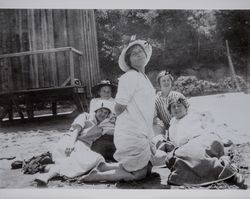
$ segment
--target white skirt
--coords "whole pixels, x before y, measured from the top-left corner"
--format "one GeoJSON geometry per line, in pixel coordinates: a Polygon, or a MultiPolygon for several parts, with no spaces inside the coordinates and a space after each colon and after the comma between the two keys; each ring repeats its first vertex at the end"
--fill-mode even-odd
{"type": "Polygon", "coordinates": [[[114,137],[114,142],[116,147],[116,151],[114,155],[114,158],[120,163],[121,163],[125,170],[129,171],[130,172],[137,171],[147,166],[152,157],[152,153],[151,149],[150,140],[143,133],[139,134],[140,133],[136,134],[128,132],[121,132],[120,130],[119,135],[116,131],[114,137]]]}
{"type": "Polygon", "coordinates": [[[79,176],[85,174],[98,166],[100,163],[105,161],[102,155],[99,154],[91,150],[84,142],[80,141],[76,141],[74,148],[74,149],[68,158],[65,154],[65,146],[67,146],[67,142],[69,141],[69,137],[66,135],[62,137],[62,138],[57,145],[55,149],[52,153],[52,157],[55,163],[59,168],[59,173],[61,176],[65,176],[69,178],[71,178],[79,176]]]}

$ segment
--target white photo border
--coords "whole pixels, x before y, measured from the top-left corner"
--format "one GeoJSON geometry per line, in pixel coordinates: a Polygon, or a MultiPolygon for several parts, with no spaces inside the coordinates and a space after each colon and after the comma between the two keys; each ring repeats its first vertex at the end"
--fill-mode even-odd
{"type": "MultiPolygon", "coordinates": [[[[224,10],[231,9],[250,10],[250,0],[173,0],[106,0],[0,0],[0,9],[24,9],[22,8],[31,9],[87,9],[222,9],[224,10]]],[[[153,199],[190,198],[219,198],[234,199],[232,198],[243,199],[248,198],[250,194],[249,190],[228,190],[224,191],[210,190],[135,190],[125,190],[107,189],[103,190],[97,189],[0,189],[0,198],[10,199],[19,198],[27,199],[58,198],[62,199],[75,198],[73,199],[80,198],[88,199],[97,198],[107,198],[130,199],[134,198],[153,199]]]]}

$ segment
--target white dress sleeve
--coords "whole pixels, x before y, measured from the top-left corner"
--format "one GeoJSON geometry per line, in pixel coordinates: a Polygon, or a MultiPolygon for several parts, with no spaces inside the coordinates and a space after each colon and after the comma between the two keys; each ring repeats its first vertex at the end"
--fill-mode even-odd
{"type": "Polygon", "coordinates": [[[82,128],[82,130],[85,126],[85,122],[89,119],[90,115],[87,113],[83,113],[78,116],[77,117],[74,121],[73,120],[72,126],[78,124],[76,125],[80,125],[82,128]]]}
{"type": "Polygon", "coordinates": [[[137,72],[132,70],[127,72],[119,78],[118,89],[117,94],[115,99],[116,103],[118,103],[124,105],[128,105],[129,102],[133,96],[135,91],[136,91],[136,85],[138,78],[137,72]]]}

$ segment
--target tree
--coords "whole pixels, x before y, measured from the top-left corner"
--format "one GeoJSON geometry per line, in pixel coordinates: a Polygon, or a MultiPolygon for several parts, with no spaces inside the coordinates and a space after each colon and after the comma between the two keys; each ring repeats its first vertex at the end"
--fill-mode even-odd
{"type": "Polygon", "coordinates": [[[196,70],[199,74],[199,70],[206,69],[213,71],[219,66],[227,67],[227,60],[225,46],[225,38],[229,40],[230,48],[232,45],[232,58],[237,64],[236,69],[246,65],[247,61],[249,37],[248,39],[249,31],[249,11],[201,10],[96,10],[97,27],[100,62],[101,67],[105,77],[110,77],[116,79],[122,72],[118,66],[118,57],[123,47],[129,42],[131,35],[137,35],[137,38],[148,40],[153,45],[153,54],[145,72],[166,69],[174,73],[178,76],[189,69],[196,70]]]}
{"type": "Polygon", "coordinates": [[[250,67],[248,63],[249,61],[249,37],[250,33],[249,31],[250,19],[249,10],[222,10],[216,12],[217,28],[217,36],[216,40],[225,46],[225,40],[228,40],[230,48],[231,55],[236,69],[236,73],[246,74],[246,78],[250,78],[250,67]]]}

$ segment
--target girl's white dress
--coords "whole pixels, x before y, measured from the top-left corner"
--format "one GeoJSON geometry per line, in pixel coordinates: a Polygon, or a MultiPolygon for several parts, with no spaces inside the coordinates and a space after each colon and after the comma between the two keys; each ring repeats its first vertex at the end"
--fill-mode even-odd
{"type": "Polygon", "coordinates": [[[155,104],[155,90],[152,85],[150,81],[145,74],[138,72],[134,70],[130,70],[119,78],[118,91],[115,99],[117,103],[128,106],[126,108],[117,118],[114,135],[114,143],[116,147],[116,151],[114,157],[128,172],[136,171],[143,168],[147,165],[151,158],[152,153],[151,152],[150,141],[154,134],[152,127],[154,114],[155,104]]]}
{"type": "Polygon", "coordinates": [[[213,119],[209,113],[188,113],[187,115],[180,119],[173,118],[170,123],[169,133],[170,141],[174,142],[176,147],[173,153],[172,157],[168,157],[169,162],[168,166],[171,172],[168,178],[168,183],[178,185],[207,185],[230,178],[236,173],[236,168],[231,163],[224,150],[224,145],[222,139],[217,135],[212,121],[213,119]]]}
{"type": "Polygon", "coordinates": [[[100,163],[105,161],[102,155],[91,150],[90,148],[93,142],[99,138],[103,134],[99,127],[110,121],[107,119],[105,120],[98,125],[97,124],[95,117],[87,113],[83,113],[78,116],[74,121],[72,125],[77,124],[81,126],[83,130],[78,137],[76,143],[75,141],[74,149],[68,158],[65,154],[65,147],[69,144],[70,140],[70,134],[64,134],[55,148],[52,152],[52,157],[55,163],[58,168],[59,174],[61,176],[65,176],[71,178],[79,176],[84,174],[88,172],[99,165],[100,163]]]}

